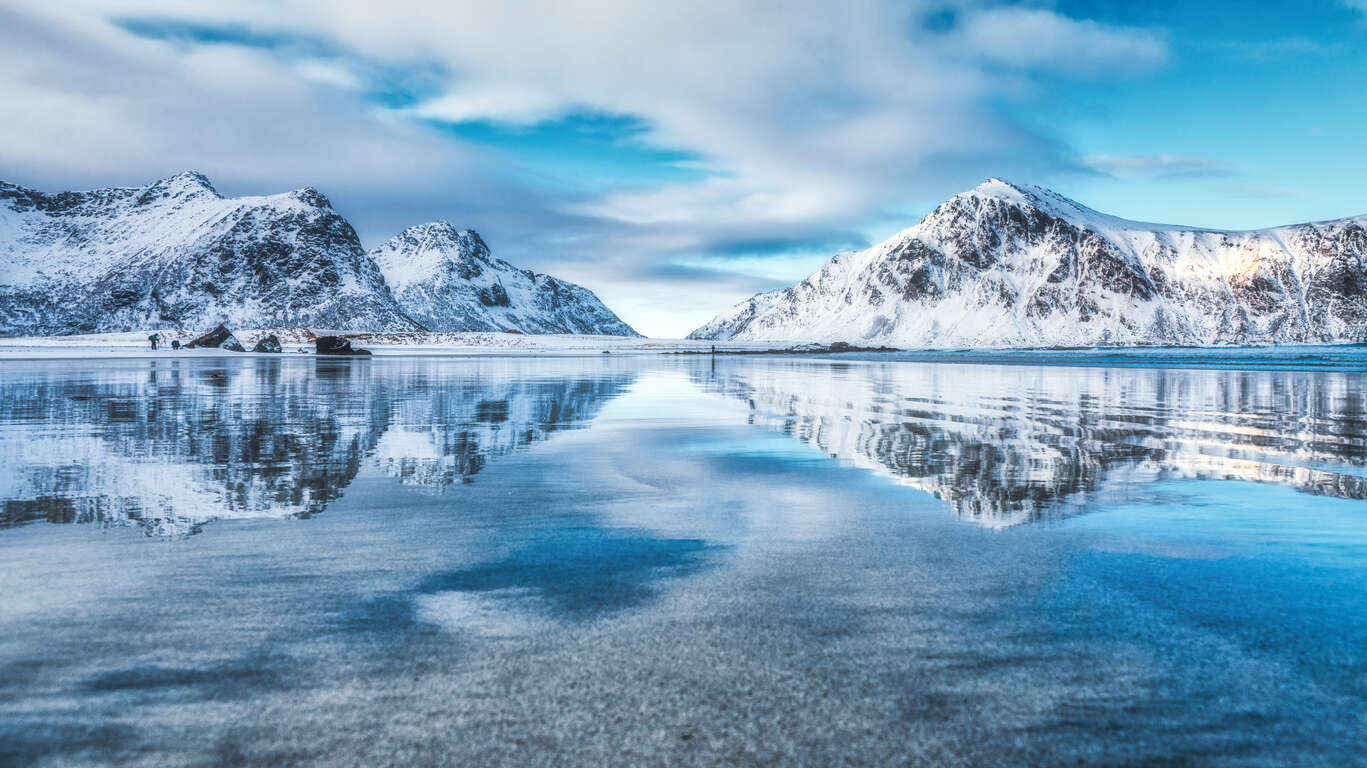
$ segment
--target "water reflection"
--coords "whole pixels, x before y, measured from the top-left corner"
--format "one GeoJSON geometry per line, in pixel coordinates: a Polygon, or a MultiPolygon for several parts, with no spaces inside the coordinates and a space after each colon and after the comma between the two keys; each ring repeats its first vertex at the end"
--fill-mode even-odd
{"type": "Polygon", "coordinates": [[[470,482],[487,462],[548,438],[558,430],[582,426],[592,420],[604,403],[622,392],[635,376],[623,373],[602,377],[586,372],[563,378],[464,378],[454,381],[440,370],[406,372],[395,384],[406,395],[389,405],[390,421],[374,452],[383,471],[404,483],[438,493],[454,483],[470,482]]]}
{"type": "Polygon", "coordinates": [[[604,402],[622,392],[634,378],[630,372],[543,366],[531,370],[515,361],[467,361],[457,366],[434,361],[404,361],[372,366],[368,361],[248,358],[198,361],[163,361],[110,365],[93,372],[84,364],[38,366],[33,371],[7,376],[0,399],[0,527],[41,520],[57,523],[136,523],[153,535],[192,534],[207,520],[251,516],[307,517],[318,513],[341,494],[370,460],[404,483],[437,489],[474,477],[488,461],[590,420],[604,402]]]}
{"type": "Polygon", "coordinates": [[[754,422],[774,427],[835,457],[877,470],[937,496],[961,517],[987,526],[1000,527],[1076,514],[1104,497],[1135,494],[1148,482],[1162,478],[1233,479],[1288,486],[1305,492],[1350,499],[1367,499],[1367,393],[1354,373],[1084,368],[917,364],[848,364],[777,360],[758,365],[729,359],[696,365],[692,378],[707,389],[749,402],[754,422]]]}
{"type": "MultiPolygon", "coordinates": [[[[34,521],[136,524],[155,535],[192,534],[207,520],[242,517],[309,517],[322,511],[367,469],[424,493],[443,494],[474,480],[487,463],[594,419],[604,404],[626,391],[644,370],[685,371],[694,388],[685,398],[709,406],[719,396],[748,402],[751,422],[777,429],[842,460],[869,467],[936,495],[966,519],[995,528],[1075,514],[1099,502],[1131,497],[1161,478],[1233,479],[1280,485],[1324,496],[1367,500],[1367,394],[1354,373],[885,363],[773,358],[602,360],[571,359],[391,360],[229,358],[111,363],[92,371],[88,363],[42,364],[6,373],[0,397],[0,527],[34,521]]],[[[684,401],[645,397],[640,419],[665,418],[684,401]]]]}

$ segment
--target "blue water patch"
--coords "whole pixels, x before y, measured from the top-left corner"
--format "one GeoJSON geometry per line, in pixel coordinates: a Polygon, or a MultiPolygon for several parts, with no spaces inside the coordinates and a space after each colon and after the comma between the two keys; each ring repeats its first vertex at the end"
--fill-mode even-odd
{"type": "Polygon", "coordinates": [[[1244,708],[1282,720],[1315,721],[1314,705],[1332,706],[1337,697],[1367,697],[1367,580],[1367,512],[1359,501],[1318,497],[1312,499],[1289,488],[1228,481],[1169,481],[1155,504],[1123,504],[1065,520],[1056,529],[1084,538],[1068,569],[1043,598],[1041,612],[1053,619],[1060,636],[1108,640],[1150,659],[1155,695],[1192,704],[1220,695],[1232,696],[1244,708]],[[1300,679],[1313,680],[1318,688],[1307,692],[1300,679]]]}
{"type": "Polygon", "coordinates": [[[691,575],[705,566],[705,556],[719,549],[699,539],[665,539],[626,535],[592,527],[566,529],[536,539],[501,560],[433,575],[423,580],[416,591],[425,595],[451,591],[502,594],[511,589],[521,597],[528,595],[557,618],[585,619],[642,605],[658,595],[661,581],[691,575]]]}
{"type": "Polygon", "coordinates": [[[491,600],[496,612],[512,615],[530,612],[554,621],[589,621],[646,605],[662,595],[666,582],[696,574],[708,566],[711,557],[725,548],[699,539],[657,538],[615,530],[587,526],[540,530],[500,559],[427,575],[413,588],[343,606],[334,625],[343,631],[391,633],[423,628],[427,623],[419,614],[418,603],[426,596],[460,593],[491,600]]]}
{"type": "MultiPolygon", "coordinates": [[[[1173,480],[1148,485],[1144,498],[1155,501],[1090,508],[1088,514],[1072,517],[1060,524],[1064,530],[1094,535],[1098,546],[1182,559],[1252,558],[1269,561],[1293,562],[1325,569],[1367,569],[1367,509],[1361,500],[1319,496],[1312,498],[1292,487],[1231,480],[1173,480]]],[[[1367,582],[1361,591],[1367,608],[1367,582]]]]}

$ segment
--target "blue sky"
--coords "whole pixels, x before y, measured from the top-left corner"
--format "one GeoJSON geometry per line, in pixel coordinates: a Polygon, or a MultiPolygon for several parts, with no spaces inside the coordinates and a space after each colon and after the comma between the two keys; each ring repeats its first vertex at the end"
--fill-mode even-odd
{"type": "Polygon", "coordinates": [[[46,190],[146,183],[189,167],[205,172],[225,194],[258,194],[312,185],[327,193],[369,246],[421,220],[444,219],[479,230],[501,258],[587,285],[635,327],[650,335],[679,336],[755,291],[791,284],[838,250],[861,247],[911,225],[942,200],[992,175],[1049,186],[1099,210],[1145,220],[1241,229],[1366,213],[1367,0],[1239,2],[1002,2],[967,0],[613,3],[609,2],[373,3],[311,0],[176,3],[165,0],[78,1],[0,4],[0,39],[12,64],[0,72],[0,178],[46,190]]]}

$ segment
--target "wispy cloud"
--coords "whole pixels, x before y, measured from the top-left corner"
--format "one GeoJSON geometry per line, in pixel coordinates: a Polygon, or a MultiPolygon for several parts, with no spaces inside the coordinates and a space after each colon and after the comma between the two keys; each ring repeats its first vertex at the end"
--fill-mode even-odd
{"type": "Polygon", "coordinates": [[[959,37],[966,49],[991,62],[1029,69],[1046,69],[1075,76],[1093,77],[1149,71],[1164,64],[1168,56],[1168,44],[1158,35],[1148,30],[1109,26],[1086,20],[1074,20],[1044,9],[1007,7],[980,10],[967,15],[959,31],[959,37]]]}
{"type": "Polygon", "coordinates": [[[1205,179],[1228,177],[1234,175],[1234,169],[1226,162],[1212,158],[1184,155],[1158,154],[1138,156],[1092,156],[1083,158],[1082,162],[1088,167],[1100,173],[1114,177],[1131,177],[1140,176],[1162,180],[1205,179]]]}

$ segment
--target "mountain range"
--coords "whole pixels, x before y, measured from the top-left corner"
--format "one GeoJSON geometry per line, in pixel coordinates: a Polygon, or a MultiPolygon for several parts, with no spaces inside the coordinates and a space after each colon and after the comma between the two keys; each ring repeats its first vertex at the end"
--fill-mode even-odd
{"type": "Polygon", "coordinates": [[[226,198],[202,174],[187,172],[145,186],[47,194],[0,181],[0,335],[39,335],[172,327],[201,329],[221,322],[233,327],[301,326],[334,330],[405,331],[516,330],[526,332],[638,335],[585,288],[494,259],[479,234],[440,222],[415,226],[367,253],[351,225],[313,187],[270,196],[226,198]]]}
{"type": "Polygon", "coordinates": [[[1231,231],[1140,223],[1102,214],[1044,188],[992,179],[945,202],[916,225],[867,250],[838,254],[796,286],[757,295],[732,307],[690,334],[690,338],[817,342],[846,341],[908,347],[1152,345],[1205,345],[1292,342],[1355,342],[1367,339],[1367,216],[1251,231],[1231,231]]]}

